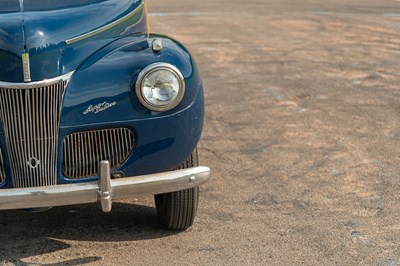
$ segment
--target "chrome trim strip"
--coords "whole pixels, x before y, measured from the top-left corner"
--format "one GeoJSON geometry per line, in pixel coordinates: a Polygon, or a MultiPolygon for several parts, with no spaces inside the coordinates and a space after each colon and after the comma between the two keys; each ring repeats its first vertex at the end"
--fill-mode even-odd
{"type": "Polygon", "coordinates": [[[30,62],[30,58],[28,53],[24,53],[23,55],[22,53],[22,61],[23,69],[24,81],[27,82],[31,82],[31,77],[30,62]]]}
{"type": "Polygon", "coordinates": [[[132,17],[138,13],[139,11],[143,11],[144,7],[144,0],[143,0],[141,4],[134,10],[130,13],[119,19],[111,23],[92,31],[78,36],[67,40],[65,42],[69,45],[79,41],[93,36],[112,28],[132,17]]]}
{"type": "Polygon", "coordinates": [[[58,82],[69,81],[74,72],[75,71],[71,71],[71,72],[55,78],[42,80],[43,81],[28,82],[20,83],[6,82],[0,81],[0,87],[2,88],[15,89],[28,89],[33,88],[44,87],[52,85],[58,83],[58,82]]]}
{"type": "MultiPolygon", "coordinates": [[[[147,195],[167,193],[200,186],[208,181],[210,177],[210,169],[207,167],[197,167],[163,173],[109,180],[109,176],[106,176],[104,170],[108,171],[109,168],[105,167],[102,172],[103,178],[100,180],[110,181],[111,186],[109,194],[101,192],[107,192],[108,186],[97,182],[53,186],[33,188],[11,189],[4,189],[0,190],[0,210],[30,208],[36,208],[52,206],[60,206],[98,202],[102,196],[111,197],[109,200],[105,200],[105,204],[114,199],[118,199],[129,198],[135,195],[147,195]]],[[[103,206],[103,208],[107,210],[107,206],[103,206]]]]}

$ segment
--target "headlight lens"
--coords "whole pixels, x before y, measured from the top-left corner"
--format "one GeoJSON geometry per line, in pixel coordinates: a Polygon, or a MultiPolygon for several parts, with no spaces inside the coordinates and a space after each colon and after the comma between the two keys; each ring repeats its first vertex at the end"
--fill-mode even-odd
{"type": "Polygon", "coordinates": [[[185,85],[183,76],[177,68],[167,63],[155,63],[147,67],[139,74],[136,86],[136,93],[141,103],[148,109],[159,112],[170,110],[178,105],[181,101],[184,95],[185,89],[185,85]]]}

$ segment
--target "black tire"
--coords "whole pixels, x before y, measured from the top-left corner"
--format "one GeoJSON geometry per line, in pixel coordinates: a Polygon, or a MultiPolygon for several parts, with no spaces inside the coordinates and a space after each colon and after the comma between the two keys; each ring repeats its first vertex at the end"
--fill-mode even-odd
{"type": "MultiPolygon", "coordinates": [[[[155,196],[155,203],[158,216],[163,226],[169,229],[174,230],[185,230],[192,225],[197,212],[198,205],[199,199],[199,187],[174,192],[156,195],[155,196]]],[[[195,149],[185,162],[173,170],[183,169],[198,166],[198,162],[197,147],[195,149]]]]}

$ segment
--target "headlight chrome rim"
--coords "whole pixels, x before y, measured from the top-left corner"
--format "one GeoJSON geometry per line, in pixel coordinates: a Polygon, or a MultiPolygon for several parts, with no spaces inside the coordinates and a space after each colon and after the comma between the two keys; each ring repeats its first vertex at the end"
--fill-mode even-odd
{"type": "Polygon", "coordinates": [[[155,63],[146,67],[142,70],[138,76],[136,84],[136,94],[138,98],[142,105],[148,109],[153,111],[160,112],[168,111],[174,108],[179,105],[183,98],[185,93],[185,81],[183,76],[181,72],[174,66],[168,63],[155,63]],[[173,74],[177,79],[179,83],[179,90],[178,94],[174,100],[170,103],[165,105],[156,105],[151,103],[144,97],[142,87],[143,89],[143,83],[146,78],[153,73],[160,70],[164,70],[169,72],[173,74]]]}

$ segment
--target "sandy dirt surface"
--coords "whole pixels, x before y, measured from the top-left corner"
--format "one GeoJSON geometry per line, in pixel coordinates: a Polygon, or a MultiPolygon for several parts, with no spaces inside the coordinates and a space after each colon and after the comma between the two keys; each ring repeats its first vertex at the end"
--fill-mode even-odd
{"type": "Polygon", "coordinates": [[[177,233],[160,229],[151,197],[117,202],[112,213],[104,215],[93,205],[54,208],[48,212],[34,214],[17,211],[0,211],[0,265],[26,265],[30,264],[63,265],[311,265],[400,265],[400,5],[400,1],[342,0],[331,1],[311,0],[214,0],[172,0],[160,1],[150,0],[152,31],[166,33],[182,41],[194,54],[205,82],[206,112],[205,126],[199,149],[201,164],[212,167],[212,181],[202,188],[199,212],[194,226],[186,232],[177,233]]]}

